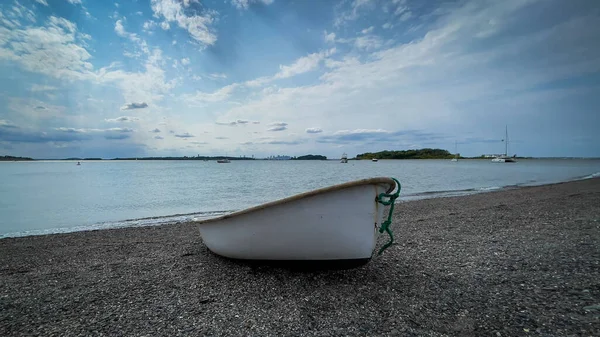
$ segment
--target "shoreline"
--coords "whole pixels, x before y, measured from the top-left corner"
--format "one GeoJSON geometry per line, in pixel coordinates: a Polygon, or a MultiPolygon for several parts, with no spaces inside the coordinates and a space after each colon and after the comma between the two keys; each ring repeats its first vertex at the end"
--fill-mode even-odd
{"type": "MultiPolygon", "coordinates": [[[[211,253],[202,242],[198,229],[191,223],[0,239],[0,334],[7,336],[32,335],[261,335],[295,335],[318,336],[358,335],[473,336],[570,335],[600,335],[600,178],[462,196],[402,202],[395,209],[392,226],[397,242],[363,267],[345,270],[302,272],[229,260],[211,253]]],[[[378,247],[387,241],[387,236],[379,235],[378,247]]]]}
{"type": "MultiPolygon", "coordinates": [[[[40,229],[21,232],[13,232],[0,234],[0,239],[34,236],[38,236],[104,230],[127,228],[135,228],[151,226],[156,226],[173,225],[183,223],[190,221],[195,217],[209,218],[213,216],[219,216],[228,213],[234,212],[240,210],[221,210],[219,211],[205,211],[176,214],[153,216],[141,218],[126,219],[117,221],[110,221],[72,227],[60,227],[45,229],[40,229]]],[[[504,186],[493,186],[478,188],[472,188],[456,190],[419,192],[412,194],[400,194],[399,199],[400,203],[441,198],[459,197],[480,194],[524,188],[546,186],[591,179],[595,179],[600,177],[600,172],[595,173],[558,182],[542,183],[538,184],[534,183],[522,183],[514,185],[504,186]]]]}

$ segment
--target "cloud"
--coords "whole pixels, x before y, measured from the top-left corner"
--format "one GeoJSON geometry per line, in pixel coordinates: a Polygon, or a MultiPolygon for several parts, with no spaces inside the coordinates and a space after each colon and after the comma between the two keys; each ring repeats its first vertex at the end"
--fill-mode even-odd
{"type": "MultiPolygon", "coordinates": [[[[237,119],[239,120],[228,122],[216,122],[215,124],[219,125],[232,126],[241,125],[245,125],[249,123],[249,121],[247,120],[243,120],[237,119]]],[[[254,121],[253,124],[255,124],[254,121]]]]}
{"type": "Polygon", "coordinates": [[[0,119],[0,128],[19,128],[18,126],[11,122],[7,120],[2,119],[1,121],[0,119]]]}
{"type": "Polygon", "coordinates": [[[148,31],[154,28],[157,24],[156,22],[152,20],[147,20],[149,21],[144,22],[143,26],[143,30],[148,31]]]}
{"type": "Polygon", "coordinates": [[[36,3],[37,1],[40,5],[41,4],[45,6],[48,6],[48,4],[46,0],[36,0],[36,3]]]}
{"type": "Polygon", "coordinates": [[[0,58],[9,61],[19,64],[25,70],[50,76],[54,78],[72,80],[93,78],[92,65],[89,61],[91,57],[87,50],[78,44],[85,42],[86,36],[78,34],[76,25],[72,22],[62,18],[51,16],[46,20],[45,26],[36,27],[28,26],[23,28],[19,22],[11,30],[0,26],[0,58]]]}
{"type": "Polygon", "coordinates": [[[328,34],[326,30],[324,33],[324,38],[325,42],[332,43],[334,43],[336,38],[336,34],[332,32],[328,34]]]}
{"type": "Polygon", "coordinates": [[[298,59],[292,64],[288,66],[280,65],[280,69],[278,73],[273,78],[278,79],[288,78],[300,74],[308,72],[315,69],[323,59],[335,53],[337,49],[333,48],[328,50],[317,53],[310,54],[306,56],[302,57],[298,59]]]}
{"type": "Polygon", "coordinates": [[[159,133],[162,131],[160,129],[156,128],[152,130],[150,130],[150,132],[155,133],[159,133]]]}
{"type": "Polygon", "coordinates": [[[212,45],[217,41],[217,37],[215,33],[211,31],[210,26],[214,21],[215,12],[206,10],[202,11],[198,10],[191,10],[189,1],[180,2],[175,0],[151,0],[151,7],[156,17],[162,17],[166,23],[173,22],[179,27],[186,30],[193,39],[202,45],[212,45]]]}
{"type": "Polygon", "coordinates": [[[282,131],[287,129],[287,126],[288,124],[284,122],[275,122],[268,125],[272,127],[268,129],[266,130],[268,131],[282,131]]]}
{"type": "Polygon", "coordinates": [[[165,139],[164,138],[158,135],[157,135],[152,138],[159,140],[165,139]]]}
{"type": "Polygon", "coordinates": [[[323,130],[320,128],[308,128],[304,131],[307,133],[313,134],[317,133],[321,133],[323,130]]]}
{"type": "Polygon", "coordinates": [[[337,15],[334,21],[334,26],[338,27],[342,25],[348,21],[353,21],[360,17],[361,12],[374,7],[374,0],[354,0],[351,4],[349,9],[343,11],[337,15]]]}
{"type": "Polygon", "coordinates": [[[218,136],[220,137],[215,137],[215,139],[221,140],[225,140],[230,139],[228,137],[218,136]]]}
{"type": "Polygon", "coordinates": [[[317,140],[318,143],[346,144],[351,143],[398,144],[402,141],[418,142],[422,144],[427,142],[443,140],[443,142],[447,142],[448,136],[442,134],[430,132],[426,132],[419,130],[409,130],[389,131],[382,129],[355,129],[353,130],[339,130],[330,135],[326,135],[320,136],[317,140]]]}
{"type": "Polygon", "coordinates": [[[219,79],[226,79],[227,77],[227,75],[223,73],[211,73],[213,74],[209,74],[208,77],[214,80],[219,79]]]}
{"type": "Polygon", "coordinates": [[[248,9],[251,4],[255,4],[257,3],[265,5],[269,5],[273,3],[275,1],[273,0],[231,0],[231,2],[237,9],[244,10],[248,9]]]}
{"type": "Polygon", "coordinates": [[[190,144],[203,145],[209,144],[208,142],[202,141],[193,141],[191,142],[190,143],[190,144]]]}
{"type": "Polygon", "coordinates": [[[110,128],[106,129],[84,128],[59,127],[45,130],[38,130],[30,128],[22,128],[17,126],[11,127],[5,127],[0,124],[0,139],[7,141],[19,143],[38,143],[61,142],[70,142],[90,140],[100,137],[107,139],[125,139],[130,137],[134,130],[130,128],[110,128]]]}
{"type": "Polygon", "coordinates": [[[367,28],[362,30],[361,33],[364,34],[369,34],[373,32],[374,28],[374,26],[371,26],[367,28]]]}
{"type": "Polygon", "coordinates": [[[278,145],[296,145],[304,143],[304,141],[300,140],[287,141],[281,140],[270,140],[272,141],[267,141],[261,142],[261,144],[278,145]]]}
{"type": "Polygon", "coordinates": [[[188,58],[183,58],[180,60],[182,65],[186,66],[190,64],[190,59],[188,58]]]}
{"type": "Polygon", "coordinates": [[[393,28],[393,24],[392,24],[388,22],[388,23],[383,24],[382,27],[384,29],[389,29],[393,28]]]}
{"type": "Polygon", "coordinates": [[[135,117],[126,116],[122,116],[112,119],[105,119],[106,122],[112,122],[110,123],[119,122],[130,122],[139,121],[139,118],[135,117]]]}
{"type": "Polygon", "coordinates": [[[195,137],[195,136],[187,132],[179,134],[175,134],[175,137],[182,138],[190,138],[195,137]]]}
{"type": "MultiPolygon", "coordinates": [[[[121,20],[116,20],[114,29],[116,34],[121,37],[127,38],[136,44],[142,53],[147,54],[151,53],[150,52],[146,41],[138,37],[138,35],[134,33],[130,33],[126,31],[124,26],[121,20]]],[[[139,54],[130,54],[134,57],[140,55],[139,54]]],[[[129,53],[124,56],[130,55],[129,53]]]]}
{"type": "Polygon", "coordinates": [[[376,36],[370,35],[366,35],[368,36],[363,36],[357,37],[354,44],[357,48],[369,51],[373,50],[378,49],[382,46],[382,42],[380,38],[376,36]]]}
{"type": "Polygon", "coordinates": [[[194,94],[187,94],[183,96],[186,101],[191,104],[197,104],[203,102],[217,102],[222,101],[228,98],[231,94],[239,85],[235,83],[228,85],[223,87],[217,90],[212,93],[209,93],[198,91],[194,94]]]}
{"type": "Polygon", "coordinates": [[[133,102],[132,103],[128,103],[121,107],[121,110],[128,110],[139,109],[143,109],[148,107],[148,104],[144,102],[137,103],[133,102]]]}
{"type": "Polygon", "coordinates": [[[253,87],[261,86],[275,80],[289,78],[301,74],[315,70],[324,59],[332,55],[336,52],[336,48],[331,48],[331,49],[307,55],[297,59],[290,65],[280,65],[279,70],[276,74],[270,77],[263,77],[244,82],[246,86],[253,87]]]}
{"type": "Polygon", "coordinates": [[[75,5],[76,4],[82,4],[82,0],[67,0],[67,2],[68,2],[75,5]]]}
{"type": "Polygon", "coordinates": [[[49,91],[54,91],[59,89],[53,86],[43,85],[33,84],[30,89],[30,91],[34,92],[49,91]]]}

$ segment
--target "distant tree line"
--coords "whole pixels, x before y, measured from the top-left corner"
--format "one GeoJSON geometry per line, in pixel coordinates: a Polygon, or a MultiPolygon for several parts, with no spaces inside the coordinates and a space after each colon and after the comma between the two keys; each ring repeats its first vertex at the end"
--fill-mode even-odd
{"type": "Polygon", "coordinates": [[[380,159],[448,159],[453,158],[453,154],[446,150],[440,149],[425,148],[423,149],[408,150],[394,151],[383,151],[372,153],[370,152],[357,155],[355,159],[371,159],[375,158],[380,159]]]}
{"type": "Polygon", "coordinates": [[[32,161],[33,159],[28,157],[24,157],[8,156],[0,156],[0,161],[32,161]]]}
{"type": "Polygon", "coordinates": [[[310,155],[306,155],[295,157],[289,158],[292,160],[327,160],[327,157],[322,155],[316,155],[308,154],[310,155]]]}

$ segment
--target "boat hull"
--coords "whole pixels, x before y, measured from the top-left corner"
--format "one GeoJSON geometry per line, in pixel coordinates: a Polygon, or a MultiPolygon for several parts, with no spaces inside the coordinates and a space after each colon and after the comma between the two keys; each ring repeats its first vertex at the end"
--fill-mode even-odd
{"type": "Polygon", "coordinates": [[[375,198],[380,193],[391,191],[396,187],[393,180],[385,178],[366,179],[363,183],[344,184],[295,196],[220,217],[199,222],[199,229],[204,242],[212,252],[229,258],[251,260],[276,260],[315,261],[354,260],[369,261],[375,248],[378,229],[382,221],[384,206],[376,202],[375,198]]]}
{"type": "Polygon", "coordinates": [[[492,162],[501,163],[512,163],[516,162],[516,160],[512,158],[494,158],[493,157],[492,162]]]}

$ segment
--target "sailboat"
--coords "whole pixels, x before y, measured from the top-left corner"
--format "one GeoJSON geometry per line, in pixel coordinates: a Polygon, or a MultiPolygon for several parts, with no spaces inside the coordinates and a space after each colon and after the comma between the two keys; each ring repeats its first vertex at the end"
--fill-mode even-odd
{"type": "Polygon", "coordinates": [[[506,125],[505,135],[505,139],[503,139],[503,140],[505,144],[505,151],[503,155],[497,156],[491,160],[493,161],[491,162],[504,163],[513,163],[517,160],[513,157],[509,157],[508,154],[508,141],[509,143],[507,127],[506,125]]]}
{"type": "Polygon", "coordinates": [[[453,162],[457,162],[458,160],[457,144],[456,140],[455,143],[455,157],[452,159],[450,160],[453,162]]]}

